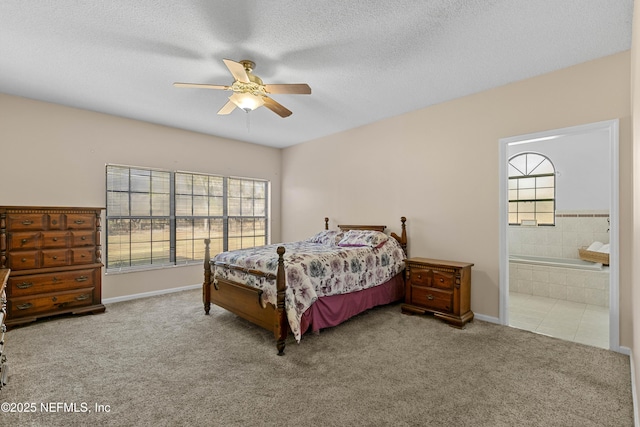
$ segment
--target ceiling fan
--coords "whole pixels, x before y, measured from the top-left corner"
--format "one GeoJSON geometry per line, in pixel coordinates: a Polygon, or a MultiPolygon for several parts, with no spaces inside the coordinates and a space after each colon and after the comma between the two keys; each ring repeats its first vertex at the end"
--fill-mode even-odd
{"type": "Polygon", "coordinates": [[[219,110],[217,114],[224,115],[231,113],[236,107],[248,112],[262,106],[266,107],[283,118],[290,116],[292,112],[268,96],[268,94],[311,94],[311,88],[306,84],[264,84],[260,78],[252,73],[255,63],[249,60],[243,60],[236,62],[225,58],[223,61],[233,76],[235,80],[231,86],[219,85],[175,82],[174,86],[179,87],[229,90],[235,92],[229,97],[229,101],[219,110]]]}

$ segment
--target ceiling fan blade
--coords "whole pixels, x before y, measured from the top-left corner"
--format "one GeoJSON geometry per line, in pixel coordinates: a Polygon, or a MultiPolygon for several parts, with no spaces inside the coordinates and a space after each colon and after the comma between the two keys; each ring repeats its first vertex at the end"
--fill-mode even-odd
{"type": "Polygon", "coordinates": [[[311,94],[311,88],[306,84],[266,84],[265,88],[268,93],[277,94],[311,94]]]}
{"type": "Polygon", "coordinates": [[[236,107],[236,106],[232,101],[228,101],[217,113],[219,115],[226,115],[231,113],[236,107]]]}
{"type": "Polygon", "coordinates": [[[223,59],[223,61],[235,79],[241,82],[246,83],[250,82],[249,78],[243,65],[237,62],[227,59],[223,59]]]}
{"type": "Polygon", "coordinates": [[[213,89],[226,90],[231,90],[230,86],[220,85],[203,84],[189,83],[184,83],[176,82],[172,84],[176,87],[195,88],[213,89]]]}
{"type": "Polygon", "coordinates": [[[264,106],[284,118],[291,116],[292,112],[271,98],[264,96],[263,98],[264,102],[264,106]]]}

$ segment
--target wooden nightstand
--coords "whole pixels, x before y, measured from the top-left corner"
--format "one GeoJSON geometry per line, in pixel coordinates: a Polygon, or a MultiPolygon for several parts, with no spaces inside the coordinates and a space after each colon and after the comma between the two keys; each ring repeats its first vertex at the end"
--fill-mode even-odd
{"type": "Polygon", "coordinates": [[[432,312],[434,316],[443,320],[456,327],[462,328],[469,321],[473,320],[474,315],[470,308],[471,266],[475,264],[422,258],[405,259],[406,266],[405,293],[405,302],[401,307],[403,313],[408,314],[432,312]]]}

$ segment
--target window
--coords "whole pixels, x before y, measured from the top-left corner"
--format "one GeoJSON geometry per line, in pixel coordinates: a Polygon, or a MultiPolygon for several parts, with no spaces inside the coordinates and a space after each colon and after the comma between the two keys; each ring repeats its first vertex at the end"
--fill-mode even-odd
{"type": "Polygon", "coordinates": [[[106,269],[123,269],[139,267],[156,267],[197,262],[204,258],[204,238],[210,238],[212,255],[227,250],[264,245],[268,240],[267,227],[268,181],[181,172],[173,172],[131,167],[107,165],[107,212],[106,269]]]}
{"type": "Polygon", "coordinates": [[[509,159],[509,225],[517,225],[530,221],[540,225],[555,225],[555,168],[549,159],[541,154],[533,153],[521,153],[509,159]]]}

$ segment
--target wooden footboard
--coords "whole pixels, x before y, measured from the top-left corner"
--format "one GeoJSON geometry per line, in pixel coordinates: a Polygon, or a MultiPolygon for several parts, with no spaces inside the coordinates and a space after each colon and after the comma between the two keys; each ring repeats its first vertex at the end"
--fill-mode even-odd
{"type": "Polygon", "coordinates": [[[211,302],[255,324],[273,332],[279,356],[284,354],[285,343],[288,332],[288,322],[285,309],[285,294],[286,286],[283,256],[286,250],[281,246],[277,248],[278,264],[276,275],[248,269],[235,265],[219,262],[212,265],[210,257],[210,240],[205,238],[205,249],[203,295],[203,299],[205,314],[209,314],[211,302]],[[220,278],[214,280],[213,268],[217,268],[237,270],[259,277],[263,277],[268,280],[275,280],[277,293],[277,302],[276,306],[263,300],[263,291],[234,281],[220,278]]]}

